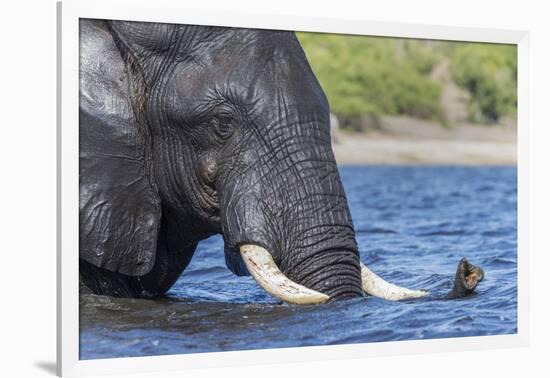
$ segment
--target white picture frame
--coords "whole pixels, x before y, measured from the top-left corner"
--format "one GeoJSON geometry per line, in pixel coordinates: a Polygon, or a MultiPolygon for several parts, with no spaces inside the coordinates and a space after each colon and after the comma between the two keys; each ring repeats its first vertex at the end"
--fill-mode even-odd
{"type": "Polygon", "coordinates": [[[233,366],[279,362],[356,358],[416,353],[475,350],[524,346],[528,344],[529,325],[528,321],[529,299],[528,264],[529,257],[527,213],[528,205],[527,184],[529,180],[528,142],[529,122],[528,116],[529,36],[525,31],[502,30],[394,23],[387,23],[351,20],[237,12],[215,12],[188,8],[179,0],[145,0],[67,1],[58,4],[58,148],[58,202],[57,311],[57,373],[63,376],[72,376],[180,370],[189,368],[233,366]],[[79,360],[78,277],[78,225],[79,167],[78,153],[79,45],[78,18],[91,18],[257,28],[432,39],[517,44],[518,48],[518,332],[514,335],[507,335],[397,342],[239,351],[215,353],[88,360],[79,360]]]}

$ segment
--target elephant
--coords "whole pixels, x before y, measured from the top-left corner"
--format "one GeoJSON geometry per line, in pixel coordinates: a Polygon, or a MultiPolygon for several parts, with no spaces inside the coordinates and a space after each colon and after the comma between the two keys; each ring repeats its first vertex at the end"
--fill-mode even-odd
{"type": "MultiPolygon", "coordinates": [[[[369,295],[395,300],[424,297],[427,291],[403,288],[387,282],[361,263],[351,216],[331,145],[329,104],[294,33],[283,31],[108,20],[80,19],[79,186],[79,277],[82,289],[97,294],[118,297],[154,298],[164,295],[189,264],[199,241],[216,234],[223,235],[226,266],[236,275],[251,275],[262,288],[281,301],[296,304],[314,304],[369,295]]],[[[470,271],[464,263],[454,296],[468,295],[468,291],[458,289],[467,281],[471,292],[478,280],[464,280],[470,271]]]]}

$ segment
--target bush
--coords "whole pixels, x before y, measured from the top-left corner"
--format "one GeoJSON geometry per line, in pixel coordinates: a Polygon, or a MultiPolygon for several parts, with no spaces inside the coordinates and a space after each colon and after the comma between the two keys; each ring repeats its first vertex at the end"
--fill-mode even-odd
{"type": "Polygon", "coordinates": [[[513,116],[517,108],[517,51],[516,46],[478,43],[456,43],[451,53],[451,73],[454,80],[457,84],[468,90],[472,97],[470,109],[470,117],[473,121],[484,122],[497,122],[502,116],[513,116]]]}
{"type": "Polygon", "coordinates": [[[441,88],[438,83],[429,80],[428,75],[438,58],[425,41],[375,37],[311,33],[297,33],[311,66],[326,94],[332,110],[343,120],[345,126],[360,118],[384,115],[404,114],[429,119],[440,118],[441,114],[439,102],[441,88]]]}
{"type": "Polygon", "coordinates": [[[517,55],[515,46],[507,45],[460,42],[433,41],[397,38],[311,33],[297,33],[311,66],[326,94],[333,112],[337,114],[343,126],[358,129],[365,119],[371,121],[383,115],[408,115],[420,118],[437,120],[445,125],[445,117],[441,108],[441,84],[429,78],[434,66],[443,59],[449,59],[451,78],[471,94],[470,119],[477,122],[497,122],[502,116],[514,116],[517,105],[517,55]]]}

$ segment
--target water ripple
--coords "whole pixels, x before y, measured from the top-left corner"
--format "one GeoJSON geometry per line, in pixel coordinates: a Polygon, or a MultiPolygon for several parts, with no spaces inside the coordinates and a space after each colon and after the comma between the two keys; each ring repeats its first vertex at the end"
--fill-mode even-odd
{"type": "Polygon", "coordinates": [[[171,289],[167,298],[157,300],[119,299],[90,295],[82,296],[80,311],[80,357],[84,359],[190,353],[299,346],[324,345],[506,334],[517,333],[517,193],[515,168],[424,167],[343,167],[340,171],[356,228],[362,261],[386,279],[408,287],[428,289],[429,298],[399,302],[390,302],[370,297],[318,306],[294,306],[281,303],[267,294],[249,277],[236,277],[225,268],[222,237],[216,236],[201,243],[189,267],[171,289]],[[481,266],[487,275],[473,296],[457,300],[447,300],[446,295],[452,286],[456,265],[462,256],[481,266]]]}

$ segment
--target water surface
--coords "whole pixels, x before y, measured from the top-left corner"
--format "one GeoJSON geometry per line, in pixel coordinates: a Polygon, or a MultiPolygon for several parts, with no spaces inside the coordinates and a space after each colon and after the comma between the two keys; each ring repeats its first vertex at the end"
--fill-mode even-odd
{"type": "Polygon", "coordinates": [[[391,302],[371,297],[317,306],[295,306],[282,304],[267,294],[249,277],[236,277],[225,267],[222,238],[218,236],[202,241],[190,265],[169,292],[165,300],[118,299],[89,295],[81,296],[80,321],[80,359],[174,354],[253,349],[475,336],[517,333],[517,200],[516,167],[362,167],[341,167],[340,171],[355,225],[362,260],[373,270],[388,280],[407,287],[429,289],[431,298],[399,302],[391,302]],[[484,269],[485,277],[474,296],[456,300],[442,299],[451,288],[457,263],[463,256],[484,269]]]}

